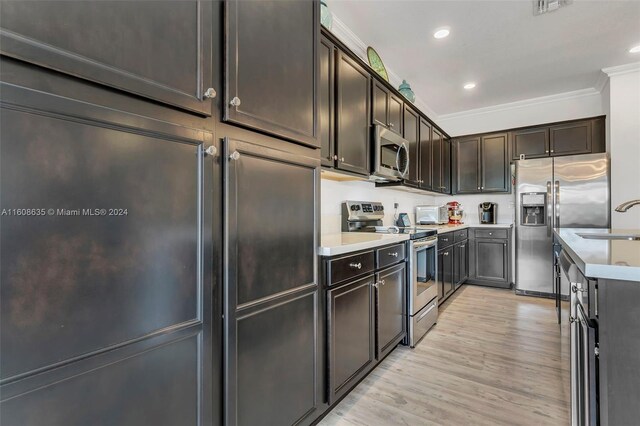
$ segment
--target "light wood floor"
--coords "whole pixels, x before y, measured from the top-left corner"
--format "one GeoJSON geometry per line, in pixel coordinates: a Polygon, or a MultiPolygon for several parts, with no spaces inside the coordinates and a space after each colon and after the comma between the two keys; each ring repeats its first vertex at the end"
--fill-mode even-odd
{"type": "Polygon", "coordinates": [[[454,425],[570,425],[570,393],[568,305],[564,304],[563,323],[560,327],[556,321],[554,300],[517,296],[510,290],[464,285],[441,307],[438,323],[413,350],[401,346],[396,349],[324,418],[320,425],[428,425],[433,424],[454,425]]]}

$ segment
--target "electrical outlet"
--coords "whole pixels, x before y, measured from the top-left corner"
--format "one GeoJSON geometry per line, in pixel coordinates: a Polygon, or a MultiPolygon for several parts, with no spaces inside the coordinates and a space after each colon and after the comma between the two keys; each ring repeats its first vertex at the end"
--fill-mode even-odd
{"type": "Polygon", "coordinates": [[[399,207],[399,203],[394,203],[394,209],[398,209],[399,207]]]}

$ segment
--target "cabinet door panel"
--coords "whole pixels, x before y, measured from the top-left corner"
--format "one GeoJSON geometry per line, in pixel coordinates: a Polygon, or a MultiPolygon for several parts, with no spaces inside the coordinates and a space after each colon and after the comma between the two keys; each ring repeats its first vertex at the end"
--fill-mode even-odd
{"type": "Polygon", "coordinates": [[[366,368],[374,362],[374,326],[373,311],[374,295],[373,290],[374,275],[364,279],[327,291],[329,320],[329,402],[331,403],[345,393],[366,372],[366,368]]]}
{"type": "Polygon", "coordinates": [[[431,125],[426,120],[421,117],[420,122],[419,165],[420,187],[429,190],[432,188],[432,158],[433,154],[432,150],[431,131],[431,125]]]}
{"type": "Polygon", "coordinates": [[[436,192],[442,192],[444,185],[442,177],[442,171],[443,157],[442,151],[443,149],[442,136],[440,132],[434,128],[432,131],[432,156],[431,161],[432,167],[432,189],[436,192]]]}
{"type": "Polygon", "coordinates": [[[520,155],[524,155],[526,159],[533,158],[549,157],[549,128],[544,128],[526,129],[515,131],[511,133],[512,145],[512,160],[520,160],[520,155]]]}
{"type": "Polygon", "coordinates": [[[370,102],[370,76],[368,72],[345,54],[339,52],[337,67],[337,97],[336,114],[337,126],[336,139],[338,158],[338,168],[368,176],[369,172],[370,147],[370,118],[369,114],[370,102]]]}
{"type": "Polygon", "coordinates": [[[319,2],[277,1],[251,1],[231,0],[226,3],[226,61],[225,120],[243,125],[281,137],[313,146],[319,146],[318,137],[319,127],[317,121],[318,106],[317,85],[319,81],[317,69],[317,56],[319,44],[319,2]],[[233,107],[231,100],[237,96],[241,103],[233,107]]]}
{"type": "Polygon", "coordinates": [[[417,113],[405,106],[404,115],[404,138],[408,141],[409,161],[409,171],[408,180],[414,183],[419,183],[419,135],[419,117],[417,113]]]}
{"type": "Polygon", "coordinates": [[[385,270],[379,273],[376,278],[378,283],[377,294],[377,343],[376,356],[380,359],[392,348],[392,344],[398,340],[405,332],[406,327],[405,306],[406,270],[405,263],[385,270]]]}
{"type": "Polygon", "coordinates": [[[333,43],[323,38],[321,40],[319,56],[320,68],[320,107],[319,111],[320,129],[320,140],[322,165],[327,166],[332,166],[335,164],[334,157],[335,137],[334,139],[335,119],[335,99],[334,95],[335,81],[335,49],[333,43]]]}
{"type": "Polygon", "coordinates": [[[468,139],[463,139],[456,141],[457,154],[456,159],[456,193],[460,194],[469,193],[475,193],[480,192],[480,136],[468,139]]]}
{"type": "Polygon", "coordinates": [[[507,153],[507,134],[497,134],[482,137],[481,145],[482,155],[482,175],[481,188],[483,192],[508,192],[510,187],[510,170],[509,161],[507,153]]]}
{"type": "Polygon", "coordinates": [[[88,2],[66,1],[7,1],[2,4],[0,43],[2,53],[35,64],[199,113],[211,115],[212,101],[203,97],[203,92],[212,85],[212,18],[211,1],[108,1],[88,2]]]}
{"type": "Polygon", "coordinates": [[[507,243],[500,240],[476,240],[475,254],[476,258],[476,279],[507,282],[508,278],[507,270],[508,266],[508,262],[507,243]]]}
{"type": "Polygon", "coordinates": [[[586,153],[590,153],[592,148],[591,121],[586,121],[576,122],[553,126],[549,128],[551,147],[551,155],[569,155],[586,153]]]}
{"type": "Polygon", "coordinates": [[[380,83],[374,79],[372,84],[373,88],[373,98],[372,102],[373,120],[374,124],[378,124],[388,128],[389,95],[387,89],[380,83]]]}
{"type": "Polygon", "coordinates": [[[389,94],[389,102],[388,125],[391,130],[401,136],[403,132],[402,128],[403,122],[403,100],[393,94],[389,94]]]}
{"type": "Polygon", "coordinates": [[[446,139],[442,138],[442,152],[441,179],[442,183],[441,188],[441,192],[448,194],[452,193],[451,192],[451,156],[452,148],[450,139],[446,139]]]}
{"type": "Polygon", "coordinates": [[[238,397],[237,412],[237,424],[250,426],[264,423],[266,418],[270,424],[290,425],[294,424],[304,417],[316,406],[315,390],[316,374],[316,357],[317,343],[315,338],[316,332],[316,291],[285,303],[277,304],[254,314],[238,319],[237,392],[238,397]]]}

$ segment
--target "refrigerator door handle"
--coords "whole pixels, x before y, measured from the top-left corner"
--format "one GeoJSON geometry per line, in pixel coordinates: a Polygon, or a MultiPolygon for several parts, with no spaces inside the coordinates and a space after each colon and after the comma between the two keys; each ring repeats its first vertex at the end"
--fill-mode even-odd
{"type": "Polygon", "coordinates": [[[554,205],[555,213],[555,228],[560,228],[560,192],[559,194],[560,187],[560,183],[557,179],[555,182],[555,186],[554,190],[555,194],[555,207],[554,205]]]}
{"type": "Polygon", "coordinates": [[[552,200],[551,187],[551,181],[547,181],[547,232],[547,236],[549,237],[551,236],[552,224],[552,203],[551,198],[552,200]]]}

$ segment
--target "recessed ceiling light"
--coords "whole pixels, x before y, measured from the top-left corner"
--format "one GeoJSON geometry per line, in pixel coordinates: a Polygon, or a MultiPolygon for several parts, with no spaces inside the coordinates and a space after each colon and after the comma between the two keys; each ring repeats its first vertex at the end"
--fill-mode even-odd
{"type": "Polygon", "coordinates": [[[640,53],[640,45],[637,45],[629,49],[629,53],[640,53]]]}
{"type": "Polygon", "coordinates": [[[446,37],[450,34],[450,30],[446,28],[443,28],[438,30],[432,35],[437,39],[441,39],[446,37]]]}
{"type": "Polygon", "coordinates": [[[472,82],[467,82],[463,87],[468,90],[472,89],[476,87],[476,83],[472,82]]]}

